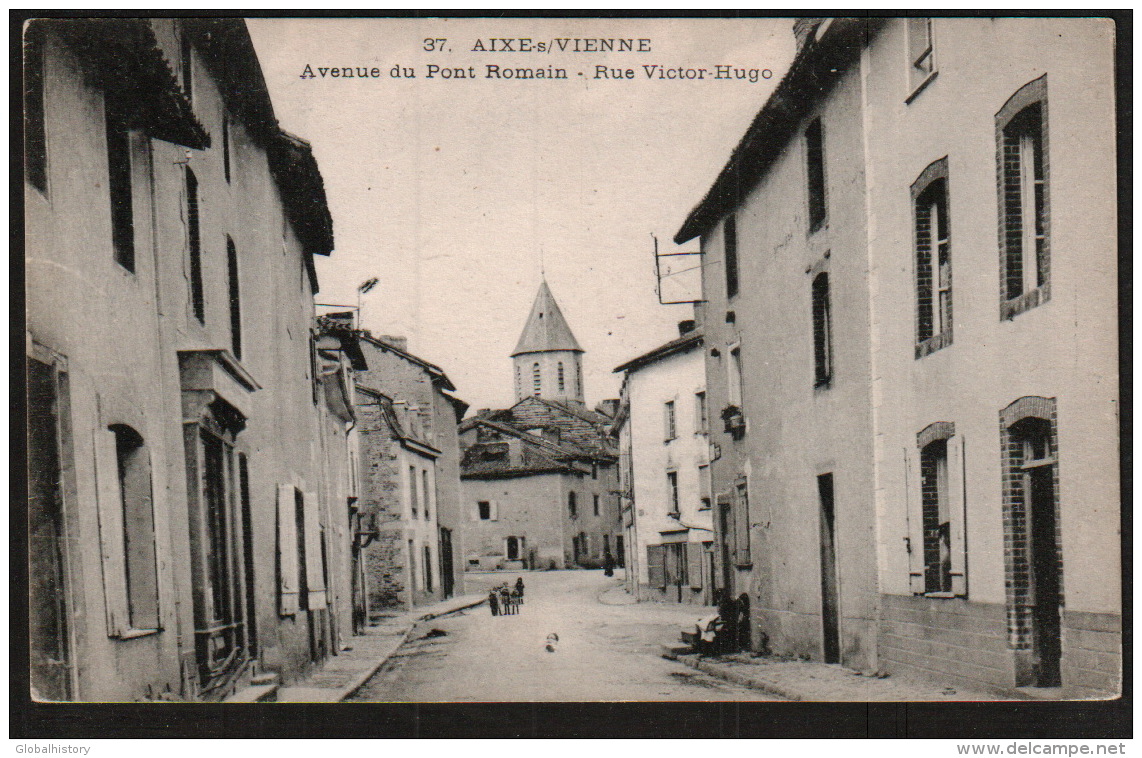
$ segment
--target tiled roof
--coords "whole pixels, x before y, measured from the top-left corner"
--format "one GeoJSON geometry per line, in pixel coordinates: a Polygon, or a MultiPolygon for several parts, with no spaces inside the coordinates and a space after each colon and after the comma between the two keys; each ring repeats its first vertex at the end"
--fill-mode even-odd
{"type": "Polygon", "coordinates": [[[689,333],[656,348],[619,366],[612,371],[616,373],[625,371],[632,372],[651,364],[657,361],[675,354],[688,351],[702,344],[703,336],[701,330],[695,330],[689,333]]]}

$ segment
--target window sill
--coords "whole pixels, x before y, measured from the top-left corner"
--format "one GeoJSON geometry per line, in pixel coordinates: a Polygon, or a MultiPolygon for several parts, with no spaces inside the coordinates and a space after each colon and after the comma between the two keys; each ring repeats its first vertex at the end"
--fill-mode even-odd
{"type": "Polygon", "coordinates": [[[815,381],[813,386],[815,391],[824,391],[830,389],[832,385],[832,378],[831,376],[825,379],[815,381]]]}
{"type": "Polygon", "coordinates": [[[752,569],[753,565],[752,561],[747,562],[741,562],[735,563],[736,568],[744,570],[748,569],[752,569]]]}
{"type": "Polygon", "coordinates": [[[924,592],[922,597],[936,599],[953,599],[957,596],[952,592],[924,592]]]}
{"type": "Polygon", "coordinates": [[[915,347],[915,357],[917,360],[953,344],[953,333],[951,328],[941,333],[928,338],[918,343],[915,347]]]}
{"type": "Polygon", "coordinates": [[[1001,320],[1011,320],[1017,315],[1050,301],[1050,284],[1048,283],[1024,293],[1012,299],[1001,302],[1001,320]]]}
{"type": "Polygon", "coordinates": [[[117,635],[113,635],[113,638],[123,641],[156,635],[162,632],[163,628],[156,628],[154,629],[132,629],[117,635]]]}
{"type": "Polygon", "coordinates": [[[914,88],[912,92],[904,101],[906,105],[910,104],[918,97],[920,93],[928,87],[931,82],[935,80],[939,73],[938,70],[929,74],[919,85],[914,88]]]}

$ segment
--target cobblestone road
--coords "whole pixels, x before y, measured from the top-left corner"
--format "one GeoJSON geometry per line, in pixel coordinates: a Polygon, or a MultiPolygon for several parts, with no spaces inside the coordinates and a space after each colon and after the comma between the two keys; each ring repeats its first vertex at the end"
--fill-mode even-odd
{"type": "MultiPolygon", "coordinates": [[[[664,700],[677,701],[774,700],[760,692],[717,679],[660,657],[660,643],[675,641],[682,624],[694,621],[704,609],[691,606],[622,603],[621,574],[609,579],[599,570],[525,573],[526,601],[518,615],[493,617],[486,606],[420,624],[386,665],[350,700],[357,702],[436,702],[664,700]],[[546,652],[544,643],[549,633],[559,634],[556,652],[546,652]]],[[[466,592],[516,578],[516,574],[469,575],[466,592]]]]}

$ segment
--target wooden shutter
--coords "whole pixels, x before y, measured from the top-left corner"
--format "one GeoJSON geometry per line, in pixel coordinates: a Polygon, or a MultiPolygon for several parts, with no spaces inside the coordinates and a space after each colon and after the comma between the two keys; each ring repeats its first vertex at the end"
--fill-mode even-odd
{"type": "Polygon", "coordinates": [[[107,630],[108,636],[117,637],[128,631],[130,625],[126,583],[123,511],[119,480],[116,440],[114,432],[104,428],[95,430],[93,437],[95,456],[97,492],[97,512],[107,630]]]}
{"type": "Polygon", "coordinates": [[[952,591],[955,596],[963,597],[967,595],[966,557],[966,517],[964,448],[962,436],[956,435],[947,440],[948,490],[949,501],[948,506],[950,529],[951,573],[951,583],[952,591]]]}
{"type": "Polygon", "coordinates": [[[304,495],[304,508],[306,551],[306,574],[308,591],[308,608],[312,610],[324,608],[326,604],[325,582],[322,558],[322,534],[319,501],[316,494],[308,490],[304,495]]]}
{"type": "Polygon", "coordinates": [[[923,594],[925,590],[925,577],[923,527],[923,513],[918,449],[905,448],[904,453],[905,487],[906,494],[905,505],[906,546],[908,550],[909,590],[914,594],[923,594]]]}
{"type": "Polygon", "coordinates": [[[748,482],[743,482],[735,485],[733,493],[734,523],[734,529],[736,540],[735,559],[738,566],[751,565],[749,505],[749,495],[748,482]]]}
{"type": "Polygon", "coordinates": [[[279,579],[279,613],[284,616],[297,614],[299,606],[299,575],[295,505],[295,488],[290,485],[278,485],[277,510],[279,579]]]}
{"type": "Polygon", "coordinates": [[[494,500],[490,502],[490,520],[494,521],[498,520],[498,515],[499,501],[494,500]]]}
{"type": "Polygon", "coordinates": [[[665,562],[665,546],[660,544],[649,544],[647,547],[647,559],[648,581],[649,586],[661,589],[665,589],[666,585],[665,562]]]}
{"type": "Polygon", "coordinates": [[[704,548],[701,543],[686,543],[686,558],[688,566],[688,572],[689,586],[693,589],[701,589],[703,585],[702,574],[704,552],[704,548]]]}

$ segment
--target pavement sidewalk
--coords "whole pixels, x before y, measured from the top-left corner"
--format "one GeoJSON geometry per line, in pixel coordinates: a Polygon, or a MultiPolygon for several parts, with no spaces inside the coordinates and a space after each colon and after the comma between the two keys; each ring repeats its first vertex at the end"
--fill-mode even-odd
{"type": "Polygon", "coordinates": [[[866,675],[836,665],[749,655],[745,654],[712,657],[664,652],[664,656],[721,679],[794,701],[867,702],[905,701],[954,702],[992,701],[1008,699],[992,693],[897,676],[866,675]]]}
{"type": "Polygon", "coordinates": [[[350,638],[351,649],[342,651],[308,673],[305,678],[289,686],[278,688],[276,701],[291,703],[330,703],[339,702],[353,694],[373,676],[407,639],[414,626],[420,622],[480,605],[486,601],[486,594],[472,593],[394,615],[367,629],[365,634],[350,638]]]}

